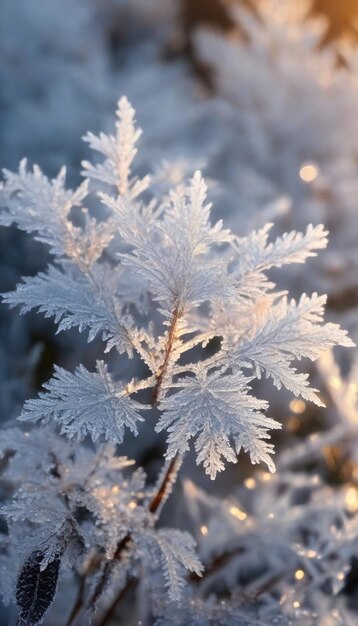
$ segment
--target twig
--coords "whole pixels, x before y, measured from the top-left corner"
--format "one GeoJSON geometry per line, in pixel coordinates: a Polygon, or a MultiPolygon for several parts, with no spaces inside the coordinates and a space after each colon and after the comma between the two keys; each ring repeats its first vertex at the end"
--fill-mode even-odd
{"type": "Polygon", "coordinates": [[[80,581],[78,591],[77,598],[65,626],[73,626],[77,620],[84,607],[85,600],[86,580],[90,573],[94,570],[97,565],[99,557],[99,554],[94,554],[88,561],[86,569],[84,573],[79,576],[80,581]]]}
{"type": "Polygon", "coordinates": [[[178,305],[176,305],[173,311],[172,318],[168,334],[163,363],[160,369],[152,394],[152,403],[154,407],[158,399],[162,383],[168,367],[174,343],[176,336],[177,325],[179,320],[181,316],[178,305]]]}
{"type": "Polygon", "coordinates": [[[228,563],[236,556],[245,552],[245,547],[239,546],[235,548],[224,552],[220,555],[215,558],[211,563],[206,566],[201,576],[199,576],[193,572],[190,576],[190,580],[194,582],[201,582],[207,578],[214,574],[228,563]]]}
{"type": "MultiPolygon", "coordinates": [[[[177,455],[170,462],[161,482],[160,483],[149,505],[149,511],[153,514],[157,513],[164,503],[164,501],[168,492],[168,488],[172,482],[172,478],[181,462],[181,458],[177,455]]],[[[126,547],[131,539],[130,535],[127,535],[120,543],[117,548],[116,552],[112,561],[106,564],[103,574],[88,605],[93,605],[100,596],[111,572],[113,566],[116,560],[120,560],[123,551],[126,547]]],[[[129,586],[134,582],[134,578],[128,581],[125,587],[121,590],[112,603],[113,611],[125,594],[129,586]]],[[[104,626],[106,622],[104,621],[98,626],[104,626]]]]}
{"type": "Polygon", "coordinates": [[[130,589],[135,585],[136,581],[135,577],[130,577],[125,586],[116,596],[96,626],[106,626],[113,616],[114,617],[117,606],[130,589]]]}
{"type": "Polygon", "coordinates": [[[85,585],[86,577],[81,575],[80,579],[78,593],[76,601],[73,607],[69,617],[66,623],[66,626],[72,626],[77,618],[82,609],[84,598],[85,585]]]}
{"type": "MultiPolygon", "coordinates": [[[[120,560],[123,552],[131,541],[131,536],[129,533],[120,541],[118,545],[112,561],[105,563],[102,574],[89,600],[85,601],[85,596],[86,580],[91,570],[87,570],[86,574],[81,579],[78,595],[77,599],[73,608],[66,626],[73,626],[86,606],[93,606],[101,595],[103,591],[116,561],[120,560]]],[[[157,402],[164,377],[167,371],[176,336],[177,327],[181,314],[177,304],[173,310],[172,318],[167,337],[163,363],[157,376],[152,395],[152,405],[154,406],[157,402]]],[[[167,469],[164,474],[163,478],[158,485],[157,490],[149,504],[149,513],[156,514],[163,505],[170,492],[170,487],[173,481],[173,476],[176,474],[181,462],[181,457],[177,454],[170,462],[167,469]]],[[[127,585],[118,595],[114,602],[117,604],[123,595],[127,585]]]]}
{"type": "MultiPolygon", "coordinates": [[[[73,626],[86,606],[93,606],[101,595],[103,591],[116,562],[121,559],[122,553],[128,546],[131,540],[131,535],[127,534],[119,543],[115,552],[113,558],[110,562],[105,563],[102,574],[90,598],[85,602],[85,595],[86,581],[89,574],[94,569],[92,565],[88,567],[85,575],[81,577],[78,596],[69,618],[65,626],[73,626]]],[[[170,462],[161,482],[158,486],[157,490],[149,504],[149,511],[153,514],[157,513],[160,508],[163,504],[168,492],[168,488],[172,481],[173,476],[176,472],[181,462],[181,458],[178,454],[170,462]]],[[[113,603],[117,605],[126,590],[128,583],[118,594],[113,603]]]]}
{"type": "Polygon", "coordinates": [[[149,508],[150,513],[154,514],[157,513],[159,509],[165,502],[169,493],[168,493],[173,482],[173,479],[179,468],[181,464],[181,459],[178,454],[170,461],[163,478],[157,490],[150,503],[149,508]]]}

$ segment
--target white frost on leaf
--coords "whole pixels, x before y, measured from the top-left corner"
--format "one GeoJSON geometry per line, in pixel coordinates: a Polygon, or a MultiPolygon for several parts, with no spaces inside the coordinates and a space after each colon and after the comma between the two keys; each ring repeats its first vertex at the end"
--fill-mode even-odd
{"type": "Polygon", "coordinates": [[[2,192],[2,203],[7,209],[0,214],[0,224],[9,225],[14,222],[17,224],[18,228],[29,233],[35,233],[35,238],[49,246],[53,254],[60,256],[66,253],[66,249],[71,233],[71,223],[68,218],[72,208],[82,206],[82,202],[88,193],[88,180],[86,180],[74,191],[65,189],[66,168],[62,168],[55,180],[50,180],[44,175],[39,167],[35,165],[32,172],[27,170],[27,163],[25,159],[20,162],[19,173],[14,173],[4,169],[5,181],[2,192]]]}
{"type": "Polygon", "coordinates": [[[176,529],[170,529],[162,528],[155,532],[142,533],[139,544],[143,557],[142,557],[148,568],[153,568],[153,562],[161,567],[165,581],[165,586],[168,590],[170,600],[178,602],[181,598],[185,587],[184,573],[189,572],[194,573],[198,576],[202,575],[203,567],[195,552],[196,542],[188,532],[183,532],[176,529]]]}
{"type": "Polygon", "coordinates": [[[317,394],[317,390],[309,388],[308,374],[297,373],[291,365],[292,361],[299,360],[304,357],[313,361],[317,360],[327,347],[331,347],[335,345],[354,346],[353,342],[347,337],[346,331],[341,330],[338,325],[330,323],[322,324],[322,319],[326,298],[315,293],[310,297],[303,294],[297,304],[294,300],[288,301],[285,296],[276,305],[272,306],[268,314],[263,317],[254,331],[243,338],[236,347],[228,350],[228,358],[232,365],[240,368],[249,366],[253,368],[259,379],[264,371],[267,377],[271,377],[275,386],[279,389],[284,386],[296,396],[300,396],[321,406],[323,405],[317,394]]]}
{"type": "Polygon", "coordinates": [[[128,397],[123,386],[114,382],[103,361],[97,361],[97,372],[89,372],[84,366],[80,365],[73,374],[56,366],[55,376],[43,386],[47,391],[40,393],[38,398],[26,400],[20,419],[24,421],[37,421],[48,422],[51,417],[61,425],[61,432],[65,434],[70,438],[77,437],[82,438],[89,434],[95,442],[101,437],[115,443],[122,443],[126,427],[137,435],[137,423],[144,420],[139,412],[148,407],[128,397]]]}
{"type": "Polygon", "coordinates": [[[189,439],[196,437],[195,447],[197,454],[197,463],[203,463],[207,474],[214,480],[217,472],[224,469],[224,460],[235,463],[241,448],[250,454],[252,463],[265,462],[273,472],[274,464],[270,456],[273,451],[273,446],[264,440],[271,438],[267,430],[281,427],[279,423],[264,415],[263,411],[268,407],[268,403],[249,394],[248,379],[239,371],[235,373],[222,376],[217,372],[207,375],[204,369],[198,368],[195,378],[185,378],[172,386],[182,388],[178,392],[168,396],[162,400],[160,407],[163,412],[156,428],[157,432],[165,429],[169,431],[167,456],[171,458],[176,454],[185,452],[188,448],[189,439]],[[231,438],[234,442],[234,448],[231,443],[231,438]]]}
{"type": "Polygon", "coordinates": [[[188,189],[182,187],[171,193],[169,206],[163,214],[163,219],[152,224],[138,232],[131,242],[134,246],[132,253],[123,255],[125,264],[136,271],[147,281],[154,296],[161,304],[166,312],[175,302],[178,309],[183,311],[219,296],[228,297],[233,291],[233,286],[227,273],[225,259],[215,254],[215,245],[232,242],[231,232],[222,229],[222,221],[217,222],[213,227],[210,223],[210,211],[211,205],[205,202],[207,189],[200,172],[195,172],[188,189]]]}
{"type": "Polygon", "coordinates": [[[137,151],[136,145],[142,133],[141,129],[135,127],[135,112],[125,96],[119,100],[117,111],[116,136],[101,134],[97,136],[90,132],[83,139],[89,143],[91,148],[106,157],[103,164],[93,165],[87,161],[83,161],[84,175],[106,184],[112,185],[117,187],[119,195],[129,200],[133,200],[143,192],[149,186],[149,176],[141,179],[131,177],[131,166],[137,151]]]}

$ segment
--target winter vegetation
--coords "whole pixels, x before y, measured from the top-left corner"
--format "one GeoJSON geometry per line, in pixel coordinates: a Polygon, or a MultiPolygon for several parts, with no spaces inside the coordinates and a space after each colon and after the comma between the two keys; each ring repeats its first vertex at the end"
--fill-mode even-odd
{"type": "Polygon", "coordinates": [[[268,0],[208,4],[226,12],[230,27],[186,25],[191,44],[189,57],[183,28],[184,2],[157,0],[91,0],[83,1],[5,0],[3,6],[0,82],[4,87],[4,140],[0,147],[3,175],[0,193],[1,280],[0,381],[1,433],[0,622],[12,626],[170,626],[353,626],[357,621],[358,465],[357,301],[356,139],[357,53],[354,42],[328,39],[329,25],[306,1],[268,0]],[[26,50],[20,50],[19,37],[26,39],[26,50]]]}

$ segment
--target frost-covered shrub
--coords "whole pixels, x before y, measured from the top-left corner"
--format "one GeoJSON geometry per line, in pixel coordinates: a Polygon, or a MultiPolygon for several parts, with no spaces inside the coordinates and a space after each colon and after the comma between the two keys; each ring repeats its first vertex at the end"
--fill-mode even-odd
{"type": "MultiPolygon", "coordinates": [[[[294,361],[306,358],[315,361],[328,347],[353,345],[336,323],[323,324],[324,296],[303,294],[297,302],[289,299],[265,274],[271,268],[303,262],[328,244],[324,226],[309,226],[304,234],[292,232],[268,243],[270,225],[241,238],[223,227],[222,221],[211,224],[205,183],[199,171],[190,180],[161,195],[151,193],[150,178],[132,175],[132,166],[141,132],[134,124],[134,111],[126,98],[119,100],[115,135],[89,134],[84,138],[102,158],[98,163],[83,161],[84,182],[75,190],[65,189],[65,169],[52,181],[37,167],[29,171],[24,160],[17,174],[5,170],[3,225],[13,223],[48,246],[53,259],[46,272],[24,279],[15,291],[4,294],[6,304],[20,306],[23,313],[36,309],[54,319],[60,331],[77,328],[88,333],[88,339],[102,338],[104,353],[92,371],[80,364],[73,373],[59,367],[38,398],[27,400],[19,419],[24,424],[41,423],[37,428],[4,428],[1,439],[6,481],[14,487],[14,499],[2,509],[10,531],[3,538],[2,571],[4,597],[9,600],[15,587],[20,624],[39,624],[55,596],[59,574],[74,569],[79,577],[78,596],[66,624],[74,624],[86,608],[92,612],[139,578],[148,601],[139,610],[167,623],[168,602],[177,604],[190,579],[201,577],[203,567],[195,552],[195,542],[187,532],[157,526],[158,517],[186,453],[195,451],[196,461],[213,480],[227,463],[236,463],[241,450],[248,453],[253,464],[263,462],[275,472],[270,431],[282,426],[267,414],[268,404],[250,390],[255,379],[266,376],[278,390],[282,387],[310,402],[323,405],[317,390],[310,387],[307,374],[296,371],[294,361]],[[116,444],[121,444],[128,431],[140,437],[142,422],[150,420],[156,433],[166,433],[166,462],[154,488],[147,485],[143,469],[127,470],[132,462],[118,455],[116,444]],[[94,205],[98,197],[104,207],[102,219],[94,217],[84,203],[94,205]],[[120,355],[121,371],[112,370],[110,356],[114,352],[120,355]]],[[[175,604],[179,623],[185,623],[194,606],[204,606],[199,595],[189,606],[175,604]]],[[[209,623],[221,609],[208,608],[206,618],[198,607],[196,623],[209,623]]],[[[264,624],[273,616],[260,607],[264,624]]]]}
{"type": "MultiPolygon", "coordinates": [[[[208,153],[208,142],[212,142],[213,133],[208,131],[207,115],[197,104],[187,65],[183,62],[168,62],[164,53],[165,43],[176,22],[177,1],[153,0],[149,3],[139,0],[5,0],[0,7],[0,103],[2,126],[0,153],[1,167],[15,168],[24,155],[46,169],[48,175],[53,176],[64,161],[67,165],[67,174],[70,185],[78,184],[79,176],[78,165],[87,148],[79,138],[88,128],[98,130],[112,123],[112,113],[119,93],[127,92],[137,106],[141,124],[148,128],[146,144],[142,145],[140,168],[153,171],[160,186],[168,188],[170,179],[179,180],[193,161],[197,163],[200,151],[208,153]],[[161,116],[155,115],[158,100],[162,108],[161,116]]],[[[38,389],[38,381],[49,375],[43,363],[55,361],[70,368],[72,359],[85,361],[89,356],[81,342],[75,343],[75,338],[55,337],[50,323],[40,329],[35,317],[28,316],[25,321],[16,320],[16,333],[3,332],[0,350],[8,353],[0,371],[0,421],[16,413],[24,398],[38,389]],[[24,346],[39,356],[38,362],[32,361],[24,377],[24,346]]],[[[5,291],[23,275],[32,275],[45,267],[47,260],[46,251],[13,229],[0,229],[0,292],[5,291]]],[[[15,326],[4,308],[1,317],[1,326],[6,328],[15,326]]]]}
{"type": "Polygon", "coordinates": [[[230,224],[237,222],[237,197],[251,211],[261,210],[265,203],[274,208],[277,199],[277,226],[281,231],[289,228],[300,229],[309,221],[316,223],[323,221],[331,233],[330,252],[322,255],[313,273],[306,277],[306,288],[323,288],[341,308],[346,308],[357,302],[357,243],[358,237],[356,213],[357,149],[357,54],[354,48],[337,43],[321,46],[327,27],[325,20],[310,17],[310,1],[295,2],[276,0],[263,0],[255,3],[255,12],[250,11],[239,3],[231,3],[230,11],[237,27],[227,34],[201,28],[195,39],[198,58],[208,66],[215,90],[226,104],[222,120],[221,148],[215,169],[215,177],[224,181],[229,194],[228,204],[232,213],[230,224]]]}

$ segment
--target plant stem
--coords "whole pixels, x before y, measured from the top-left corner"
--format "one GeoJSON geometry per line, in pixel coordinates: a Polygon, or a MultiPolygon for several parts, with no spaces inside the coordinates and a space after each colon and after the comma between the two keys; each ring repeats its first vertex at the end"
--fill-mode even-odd
{"type": "Polygon", "coordinates": [[[169,328],[165,350],[163,363],[157,376],[156,382],[152,394],[152,403],[154,407],[158,399],[162,384],[169,365],[171,355],[174,343],[176,336],[177,326],[180,318],[182,314],[177,304],[173,310],[171,323],[169,328]]]}
{"type": "MultiPolygon", "coordinates": [[[[170,491],[170,488],[173,483],[173,478],[176,475],[181,463],[181,458],[177,454],[169,463],[167,468],[149,505],[149,509],[150,513],[155,514],[161,509],[170,491]]],[[[92,596],[90,603],[91,605],[100,596],[115,561],[120,559],[122,551],[130,541],[130,534],[122,540],[119,545],[112,561],[106,565],[99,584],[96,588],[96,597],[92,596]]],[[[112,616],[117,606],[124,596],[129,587],[134,583],[134,578],[130,578],[124,588],[118,594],[105,614],[107,621],[104,616],[98,626],[105,626],[107,622],[112,616]]]]}
{"type": "MultiPolygon", "coordinates": [[[[116,561],[120,560],[123,552],[132,539],[129,533],[120,541],[118,545],[112,561],[105,563],[102,574],[90,598],[86,602],[85,597],[86,580],[89,574],[93,569],[94,560],[92,560],[87,568],[86,574],[81,577],[77,599],[65,626],[74,626],[86,606],[93,606],[101,595],[103,591],[116,561]]],[[[181,463],[181,457],[177,454],[169,463],[163,477],[158,486],[156,491],[149,504],[149,512],[155,515],[163,505],[167,497],[175,475],[181,463]]],[[[113,603],[114,607],[113,610],[125,594],[128,583],[118,594],[113,603]]]]}
{"type": "Polygon", "coordinates": [[[177,473],[181,464],[181,460],[178,453],[169,463],[166,471],[160,485],[159,486],[150,503],[149,508],[150,513],[154,514],[158,512],[158,511],[165,502],[169,493],[168,493],[177,473]]]}
{"type": "Polygon", "coordinates": [[[116,610],[117,606],[130,589],[135,586],[136,580],[134,577],[130,577],[125,586],[116,596],[96,626],[106,626],[110,620],[114,617],[116,610]]]}
{"type": "MultiPolygon", "coordinates": [[[[91,567],[81,578],[77,599],[65,626],[74,626],[86,606],[93,606],[101,596],[116,561],[120,560],[122,553],[131,541],[131,536],[129,533],[120,541],[118,545],[112,561],[105,563],[101,576],[89,600],[85,601],[85,596],[86,580],[91,570],[91,567]]],[[[157,402],[163,381],[168,368],[173,347],[176,337],[178,323],[182,313],[179,309],[179,305],[175,305],[173,309],[172,317],[168,333],[164,354],[164,359],[161,367],[156,377],[156,381],[152,393],[152,405],[154,406],[157,402]]],[[[154,515],[160,511],[170,493],[172,485],[181,463],[181,457],[177,454],[169,463],[167,468],[161,480],[154,495],[149,504],[149,512],[154,515]]],[[[128,583],[119,593],[113,603],[113,611],[128,587],[128,583]]],[[[101,624],[107,623],[102,620],[101,624]]]]}

